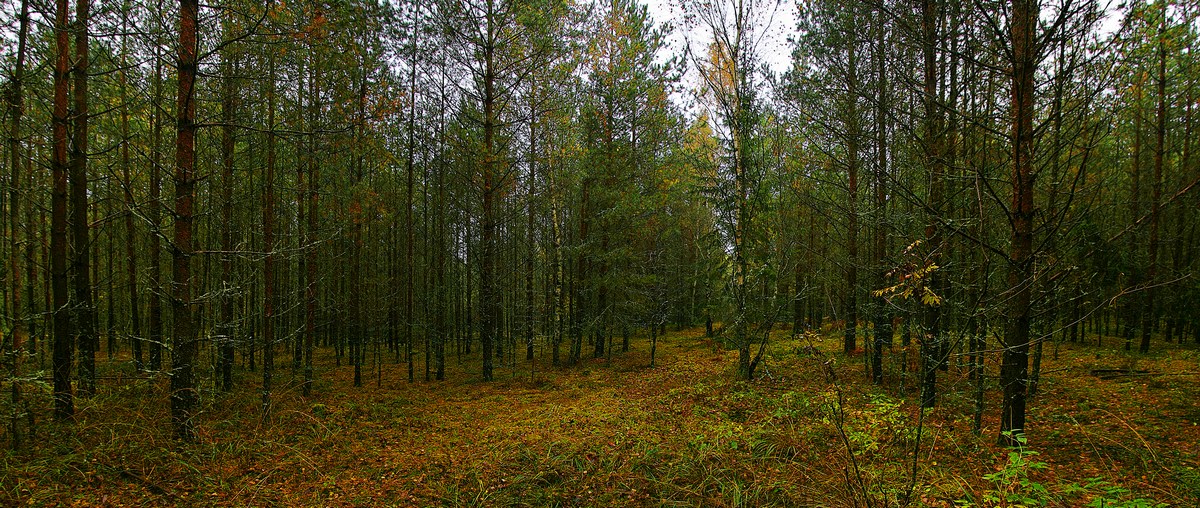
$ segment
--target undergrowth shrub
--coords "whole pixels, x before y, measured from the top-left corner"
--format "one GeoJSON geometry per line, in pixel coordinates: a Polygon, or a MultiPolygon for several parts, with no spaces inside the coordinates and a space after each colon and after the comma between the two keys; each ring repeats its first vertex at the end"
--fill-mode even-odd
{"type": "Polygon", "coordinates": [[[1027,446],[1027,438],[1022,434],[1016,434],[1017,447],[1009,452],[1006,462],[999,470],[982,476],[992,487],[980,494],[979,499],[958,499],[955,504],[962,507],[982,506],[987,507],[1035,507],[1055,505],[1082,506],[1090,508],[1160,508],[1168,505],[1139,497],[1133,497],[1130,490],[1110,483],[1098,477],[1089,478],[1083,485],[1072,483],[1049,485],[1032,478],[1033,472],[1049,469],[1049,464],[1036,458],[1040,455],[1027,446]]]}

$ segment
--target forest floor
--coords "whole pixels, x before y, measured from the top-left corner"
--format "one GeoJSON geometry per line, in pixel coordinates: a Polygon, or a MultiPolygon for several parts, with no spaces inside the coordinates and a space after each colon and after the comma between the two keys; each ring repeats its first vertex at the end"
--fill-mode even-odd
{"type": "MultiPolygon", "coordinates": [[[[305,399],[286,364],[279,372],[273,417],[261,421],[257,374],[237,369],[239,391],[223,395],[204,387],[204,411],[197,417],[198,444],[180,445],[171,440],[164,376],[132,377],[128,362],[103,362],[100,394],[78,403],[78,420],[69,426],[47,422],[41,410],[31,448],[0,455],[0,505],[149,506],[628,506],[1101,506],[1196,506],[1200,501],[1200,407],[1197,348],[1158,342],[1150,355],[1129,355],[1119,348],[1084,345],[1047,345],[1040,391],[1030,402],[1028,448],[1019,453],[997,446],[999,389],[989,376],[981,436],[972,433],[973,385],[956,358],[939,381],[943,394],[936,409],[919,411],[912,376],[901,376],[899,346],[886,357],[888,375],[882,388],[865,381],[862,355],[842,356],[839,337],[773,338],[760,379],[750,383],[735,380],[736,351],[724,351],[700,331],[687,330],[660,339],[656,368],[648,368],[648,341],[635,337],[632,351],[553,370],[539,359],[531,381],[530,362],[506,360],[492,383],[478,380],[478,355],[460,362],[451,354],[446,382],[424,381],[420,363],[416,383],[408,384],[406,367],[388,362],[354,388],[351,366],[335,367],[322,350],[313,397],[305,399]],[[1135,373],[1102,380],[1093,369],[1124,368],[1135,373]]],[[[49,407],[45,393],[30,393],[30,402],[49,407]]]]}

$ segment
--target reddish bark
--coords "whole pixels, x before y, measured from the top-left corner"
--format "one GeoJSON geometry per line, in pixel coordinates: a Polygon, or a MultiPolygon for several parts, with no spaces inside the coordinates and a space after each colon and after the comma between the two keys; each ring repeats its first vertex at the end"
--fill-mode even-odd
{"type": "Polygon", "coordinates": [[[193,441],[196,437],[192,420],[198,400],[194,380],[195,360],[197,352],[191,296],[192,279],[190,261],[193,251],[192,245],[195,186],[194,164],[195,154],[195,112],[194,89],[197,66],[197,36],[198,0],[180,0],[176,162],[174,179],[175,201],[174,245],[172,251],[173,270],[172,299],[173,320],[172,341],[173,346],[170,400],[172,417],[176,438],[185,441],[193,441]]]}
{"type": "Polygon", "coordinates": [[[1011,34],[1013,51],[1012,97],[1011,113],[1013,148],[1011,219],[1012,237],[1009,264],[1009,309],[1003,344],[1004,348],[1001,370],[1003,400],[999,441],[1003,444],[1018,445],[1017,436],[1025,431],[1026,400],[1028,385],[1028,361],[1030,338],[1033,257],[1032,253],[1033,227],[1033,151],[1034,77],[1036,70],[1036,60],[1033,33],[1039,13],[1034,0],[1012,0],[1011,34]]]}

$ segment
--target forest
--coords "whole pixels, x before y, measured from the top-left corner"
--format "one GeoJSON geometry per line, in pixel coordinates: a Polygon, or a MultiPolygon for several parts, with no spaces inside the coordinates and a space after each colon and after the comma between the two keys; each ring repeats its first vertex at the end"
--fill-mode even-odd
{"type": "Polygon", "coordinates": [[[0,0],[0,295],[0,504],[17,506],[1188,506],[1200,502],[1200,281],[1196,278],[1200,199],[1196,125],[1200,4],[1193,0],[726,0],[248,0],[0,0]]]}

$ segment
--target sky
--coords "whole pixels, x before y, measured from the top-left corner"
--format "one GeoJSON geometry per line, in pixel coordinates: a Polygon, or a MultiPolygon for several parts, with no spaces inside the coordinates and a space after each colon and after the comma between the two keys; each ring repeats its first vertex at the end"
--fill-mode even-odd
{"type": "MultiPolygon", "coordinates": [[[[790,66],[790,51],[786,37],[795,30],[796,20],[796,4],[794,0],[783,0],[772,18],[767,37],[759,53],[760,57],[767,63],[774,72],[782,72],[790,66]]],[[[647,5],[650,16],[660,23],[665,22],[671,23],[675,28],[671,38],[671,50],[676,53],[682,52],[684,43],[683,24],[680,19],[681,15],[679,4],[690,0],[640,0],[647,5]]],[[[690,34],[694,44],[707,42],[709,38],[705,33],[690,34]]]]}
{"type": "MultiPolygon", "coordinates": [[[[795,0],[782,0],[772,19],[766,43],[759,53],[760,58],[767,63],[774,72],[780,73],[788,69],[791,62],[791,51],[786,38],[795,32],[797,20],[797,5],[795,0]]],[[[649,14],[658,22],[667,22],[676,27],[670,41],[672,53],[681,53],[684,46],[683,24],[680,20],[681,12],[679,4],[690,0],[639,0],[647,5],[649,14]]],[[[1111,34],[1119,28],[1121,17],[1117,5],[1121,0],[1101,0],[1101,4],[1107,15],[1101,24],[1100,33],[1111,34]]],[[[693,44],[706,43],[710,38],[705,34],[692,34],[693,44]]],[[[1043,16],[1051,16],[1050,9],[1043,8],[1043,16]]]]}

